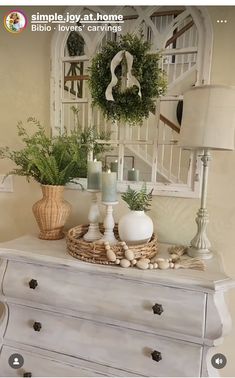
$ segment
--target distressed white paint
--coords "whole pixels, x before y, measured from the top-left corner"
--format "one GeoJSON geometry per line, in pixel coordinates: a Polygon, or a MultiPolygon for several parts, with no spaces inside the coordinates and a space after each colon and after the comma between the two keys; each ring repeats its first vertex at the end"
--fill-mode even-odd
{"type": "Polygon", "coordinates": [[[79,366],[73,366],[69,364],[62,363],[60,360],[59,355],[57,356],[57,360],[50,359],[45,356],[40,356],[40,351],[35,353],[31,353],[20,349],[18,350],[15,348],[4,346],[1,353],[0,364],[0,377],[9,377],[22,376],[27,372],[31,372],[33,377],[50,377],[55,375],[55,371],[57,377],[80,377],[103,376],[105,375],[103,371],[98,372],[90,369],[85,369],[79,366]],[[18,353],[23,355],[24,360],[24,364],[22,368],[15,370],[10,367],[8,363],[8,358],[14,353],[18,353]]]}
{"type": "Polygon", "coordinates": [[[151,284],[131,280],[127,283],[125,280],[115,279],[111,276],[104,273],[94,274],[92,281],[90,272],[72,272],[67,269],[60,269],[50,268],[33,264],[19,263],[10,261],[3,284],[3,293],[8,297],[15,297],[44,304],[69,308],[77,311],[84,316],[88,314],[98,315],[100,317],[118,320],[129,323],[144,325],[152,332],[161,332],[164,330],[187,334],[193,336],[202,337],[203,333],[203,325],[205,306],[205,295],[202,293],[194,292],[194,300],[192,304],[192,292],[188,290],[177,289],[166,287],[162,287],[156,284],[151,284]],[[156,303],[162,304],[164,311],[161,316],[153,315],[152,306],[156,303]],[[29,289],[28,283],[32,278],[38,280],[38,286],[35,290],[29,289]],[[187,313],[187,317],[181,318],[179,312],[187,313]],[[59,291],[60,295],[56,295],[59,291]]]}
{"type": "MultiPolygon", "coordinates": [[[[210,363],[211,347],[220,343],[230,327],[230,320],[224,301],[224,291],[234,286],[234,282],[222,272],[220,258],[216,256],[207,262],[207,272],[202,272],[185,270],[169,271],[144,271],[88,264],[76,260],[66,253],[65,241],[43,241],[29,235],[0,245],[2,292],[0,300],[4,305],[5,311],[0,319],[0,340],[4,346],[0,356],[0,374],[12,376],[6,360],[13,348],[25,356],[26,366],[21,375],[26,371],[31,371],[34,375],[53,376],[90,376],[98,375],[119,376],[137,375],[152,376],[190,376],[215,375],[210,363]],[[161,315],[154,315],[151,308],[156,303],[162,304],[164,311],[161,315]],[[154,349],[162,353],[162,359],[159,363],[152,360],[151,353],[154,349]],[[37,279],[38,285],[35,290],[29,288],[28,283],[32,278],[37,279]],[[36,321],[42,324],[41,332],[35,332],[32,325],[36,321]]],[[[159,256],[166,256],[167,245],[160,245],[159,256]]]]}
{"type": "Polygon", "coordinates": [[[121,368],[130,372],[150,376],[190,376],[188,375],[198,376],[200,372],[201,360],[200,356],[202,348],[198,345],[150,334],[109,325],[103,325],[97,322],[79,318],[63,316],[50,312],[42,311],[21,306],[10,305],[10,316],[5,338],[7,344],[8,340],[15,340],[23,344],[27,344],[55,351],[59,353],[68,354],[75,357],[93,361],[101,364],[108,365],[114,368],[121,368]],[[151,352],[155,350],[160,351],[162,355],[162,361],[158,362],[152,360],[151,352]],[[42,328],[40,332],[35,332],[33,328],[34,321],[38,321],[42,323],[42,328]]]}
{"type": "MultiPolygon", "coordinates": [[[[11,260],[29,262],[50,266],[63,267],[69,267],[74,271],[79,271],[90,272],[91,275],[95,274],[109,274],[116,278],[121,278],[127,280],[141,280],[144,282],[155,283],[167,286],[171,286],[206,292],[212,292],[226,289],[234,286],[234,281],[226,276],[221,269],[221,260],[215,252],[213,258],[205,262],[207,267],[206,272],[184,269],[186,270],[162,271],[148,271],[148,273],[133,269],[124,270],[113,266],[104,266],[81,262],[75,259],[66,252],[66,243],[65,239],[56,241],[47,241],[39,239],[35,236],[31,235],[27,235],[8,242],[0,243],[0,257],[11,260]]],[[[160,243],[158,247],[160,256],[165,255],[169,245],[160,243]]]]}
{"type": "Polygon", "coordinates": [[[208,295],[207,305],[207,309],[208,317],[211,320],[207,322],[205,337],[214,340],[214,344],[217,345],[221,342],[221,338],[228,334],[232,326],[231,321],[231,317],[230,317],[223,293],[224,292],[218,292],[214,294],[208,295]]]}

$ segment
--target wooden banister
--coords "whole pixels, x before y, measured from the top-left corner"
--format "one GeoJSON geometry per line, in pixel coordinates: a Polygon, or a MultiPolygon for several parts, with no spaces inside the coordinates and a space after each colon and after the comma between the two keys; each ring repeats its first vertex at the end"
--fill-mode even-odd
{"type": "Polygon", "coordinates": [[[161,114],[160,115],[160,120],[163,122],[173,130],[178,133],[180,133],[180,128],[179,126],[175,124],[167,118],[161,114]]]}
{"type": "Polygon", "coordinates": [[[72,75],[70,76],[65,76],[64,79],[65,82],[70,81],[80,81],[87,80],[89,79],[89,75],[72,75]]]}
{"type": "Polygon", "coordinates": [[[181,29],[175,33],[172,37],[167,40],[165,47],[167,47],[171,44],[177,40],[177,38],[178,38],[188,30],[194,25],[194,21],[193,20],[191,21],[181,29]]]}

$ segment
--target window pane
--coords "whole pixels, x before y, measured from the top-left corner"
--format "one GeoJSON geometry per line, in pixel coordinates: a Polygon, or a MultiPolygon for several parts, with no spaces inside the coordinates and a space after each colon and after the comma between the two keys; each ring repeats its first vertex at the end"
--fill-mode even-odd
{"type": "Polygon", "coordinates": [[[118,145],[103,145],[103,147],[101,150],[101,152],[99,156],[99,160],[103,161],[102,162],[103,169],[106,170],[110,169],[113,173],[114,172],[118,173],[119,163],[119,150],[118,145]],[[104,149],[105,151],[103,152],[102,149],[104,149]]]}
{"type": "Polygon", "coordinates": [[[152,165],[152,154],[153,146],[144,144],[129,144],[124,147],[123,174],[123,179],[129,181],[142,181],[149,182],[151,181],[152,165]]]}
{"type": "Polygon", "coordinates": [[[88,97],[89,93],[87,82],[89,76],[87,71],[88,65],[88,61],[70,60],[72,61],[67,61],[63,63],[63,90],[64,88],[63,95],[64,99],[68,99],[76,101],[77,100],[88,97]]]}
{"type": "Polygon", "coordinates": [[[190,165],[191,163],[191,151],[185,150],[178,146],[173,144],[159,145],[157,156],[157,170],[156,181],[159,182],[171,183],[180,184],[187,184],[190,165]]]}
{"type": "Polygon", "coordinates": [[[66,42],[64,51],[64,55],[67,56],[73,57],[74,56],[81,56],[85,55],[85,43],[84,39],[80,33],[75,31],[72,31],[69,35],[66,42]]]}

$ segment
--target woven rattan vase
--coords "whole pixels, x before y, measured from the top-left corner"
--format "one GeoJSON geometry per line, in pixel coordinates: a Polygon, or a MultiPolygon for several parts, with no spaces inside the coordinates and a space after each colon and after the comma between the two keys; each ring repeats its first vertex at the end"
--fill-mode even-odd
{"type": "Polygon", "coordinates": [[[71,206],[68,202],[63,199],[64,186],[41,185],[43,196],[43,198],[34,204],[32,209],[40,230],[39,239],[54,240],[62,239],[64,236],[63,228],[68,217],[71,211],[71,206]]]}

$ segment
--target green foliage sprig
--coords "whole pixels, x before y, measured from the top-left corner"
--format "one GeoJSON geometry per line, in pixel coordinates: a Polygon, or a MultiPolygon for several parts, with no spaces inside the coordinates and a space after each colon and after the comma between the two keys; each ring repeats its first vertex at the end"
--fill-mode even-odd
{"type": "Polygon", "coordinates": [[[155,53],[150,54],[150,43],[132,34],[127,34],[121,37],[119,41],[109,41],[93,59],[89,70],[90,72],[89,86],[93,100],[93,104],[98,106],[102,111],[105,117],[114,121],[122,121],[133,125],[142,123],[143,119],[149,117],[149,112],[153,112],[155,108],[154,99],[165,93],[167,84],[165,73],[159,66],[160,55],[155,53]],[[115,73],[118,79],[118,83],[113,89],[113,96],[115,101],[107,101],[105,95],[105,91],[111,80],[110,63],[114,56],[121,50],[126,50],[132,54],[134,59],[133,62],[132,73],[140,83],[142,96],[138,96],[138,88],[134,86],[121,92],[121,80],[122,70],[120,65],[116,68],[115,73]]]}
{"type": "Polygon", "coordinates": [[[140,191],[135,190],[130,188],[130,186],[129,185],[127,191],[123,194],[122,194],[121,198],[127,203],[130,210],[139,211],[146,211],[150,210],[151,203],[152,199],[152,195],[153,189],[148,193],[147,192],[146,184],[143,184],[143,185],[140,191]]]}
{"type": "Polygon", "coordinates": [[[18,134],[24,145],[24,146],[21,150],[11,151],[9,147],[0,148],[0,158],[7,158],[14,162],[18,167],[7,173],[26,177],[28,181],[31,177],[38,182],[45,185],[64,185],[79,176],[79,165],[82,160],[80,137],[79,131],[72,131],[70,135],[66,131],[57,136],[53,137],[48,136],[44,127],[36,119],[31,117],[26,121],[31,127],[35,126],[37,131],[31,135],[28,132],[20,121],[17,126],[18,134]]]}
{"type": "Polygon", "coordinates": [[[79,109],[72,105],[71,109],[75,117],[75,122],[79,137],[81,146],[80,149],[81,159],[78,164],[79,172],[79,177],[87,177],[87,157],[89,151],[93,150],[93,155],[97,160],[101,159],[104,153],[112,150],[112,147],[107,143],[98,143],[97,140],[109,141],[111,137],[111,131],[98,130],[96,126],[94,126],[82,129],[81,125],[79,121],[79,109]]]}

